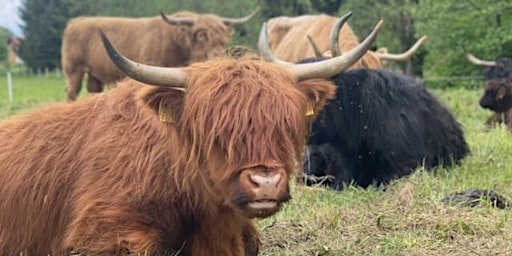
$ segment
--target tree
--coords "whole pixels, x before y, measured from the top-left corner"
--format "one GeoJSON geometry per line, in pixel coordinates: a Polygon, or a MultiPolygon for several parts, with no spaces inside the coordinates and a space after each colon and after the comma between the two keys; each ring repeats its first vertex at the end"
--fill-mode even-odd
{"type": "Polygon", "coordinates": [[[428,45],[429,53],[425,65],[425,73],[431,76],[453,76],[482,75],[482,68],[470,64],[465,58],[466,50],[481,58],[490,59],[507,56],[512,58],[512,10],[512,2],[495,0],[470,0],[466,1],[448,0],[441,1],[431,0],[421,0],[414,13],[417,22],[415,23],[417,30],[430,36],[428,45]]]}
{"type": "MultiPolygon", "coordinates": [[[[386,47],[389,52],[403,52],[410,48],[423,34],[418,34],[415,25],[416,21],[413,15],[419,0],[347,0],[342,5],[338,15],[340,16],[349,11],[353,11],[354,15],[349,22],[357,35],[363,37],[370,33],[376,24],[380,19],[384,19],[384,27],[377,40],[377,47],[386,47]]],[[[423,60],[427,52],[424,45],[414,56],[411,60],[405,62],[391,63],[387,65],[396,65],[405,73],[409,75],[423,76],[422,71],[423,60]]]]}
{"type": "Polygon", "coordinates": [[[20,55],[30,69],[35,70],[45,68],[53,69],[60,66],[60,56],[61,36],[66,24],[67,20],[74,15],[74,10],[73,5],[74,1],[70,0],[24,0],[21,9],[21,17],[25,23],[24,28],[25,39],[20,51],[20,55]]]}
{"type": "Polygon", "coordinates": [[[12,34],[10,31],[4,28],[0,27],[0,62],[1,62],[7,63],[7,42],[10,37],[12,34]]]}
{"type": "Polygon", "coordinates": [[[323,13],[330,15],[335,15],[337,14],[340,7],[347,0],[310,0],[312,8],[317,11],[323,13]]]}
{"type": "Polygon", "coordinates": [[[293,16],[305,14],[309,13],[311,10],[311,4],[309,0],[283,0],[279,1],[271,0],[261,0],[260,6],[262,6],[263,17],[267,20],[268,19],[279,16],[293,16]]]}

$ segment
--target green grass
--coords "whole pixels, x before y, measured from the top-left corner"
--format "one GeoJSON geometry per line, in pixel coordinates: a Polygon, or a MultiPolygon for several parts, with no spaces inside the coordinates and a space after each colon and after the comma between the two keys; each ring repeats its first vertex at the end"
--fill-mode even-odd
{"type": "MultiPolygon", "coordinates": [[[[448,170],[440,168],[432,172],[419,171],[409,177],[398,180],[384,191],[376,188],[363,189],[352,187],[340,193],[319,187],[305,187],[293,184],[292,189],[293,200],[280,212],[271,218],[259,221],[262,237],[261,255],[405,255],[512,255],[512,211],[497,209],[488,204],[472,208],[445,206],[440,199],[451,193],[471,188],[493,189],[508,198],[512,198],[512,152],[511,133],[501,126],[487,131],[483,123],[491,114],[477,106],[482,91],[459,88],[433,91],[454,113],[463,126],[472,152],[459,166],[448,170]]],[[[5,117],[57,101],[65,101],[64,78],[46,77],[14,77],[14,103],[8,103],[6,79],[0,76],[0,119],[5,117]]]]}
{"type": "Polygon", "coordinates": [[[9,102],[9,98],[7,80],[6,76],[0,76],[0,118],[4,118],[11,115],[54,102],[66,100],[65,87],[65,82],[64,78],[53,75],[47,76],[32,76],[18,75],[12,75],[13,95],[13,102],[9,102]]]}
{"type": "Polygon", "coordinates": [[[471,188],[493,189],[508,198],[512,197],[512,144],[510,131],[503,127],[487,130],[483,124],[491,113],[478,107],[478,100],[482,92],[478,90],[454,89],[433,91],[453,112],[464,127],[466,137],[472,152],[459,167],[449,169],[439,168],[432,172],[420,170],[409,177],[398,180],[384,191],[375,188],[363,189],[352,187],[342,192],[331,191],[318,187],[309,187],[295,186],[293,192],[294,199],[277,215],[259,222],[263,233],[263,255],[444,255],[512,255],[511,210],[501,210],[487,204],[473,208],[446,206],[441,202],[442,198],[451,193],[471,188]]]}

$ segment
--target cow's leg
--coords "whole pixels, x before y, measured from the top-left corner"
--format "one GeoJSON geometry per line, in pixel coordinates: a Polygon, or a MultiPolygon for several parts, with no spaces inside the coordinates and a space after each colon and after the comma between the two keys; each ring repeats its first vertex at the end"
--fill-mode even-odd
{"type": "Polygon", "coordinates": [[[66,71],[67,83],[67,100],[68,102],[72,102],[76,100],[77,99],[82,86],[82,81],[84,74],[85,73],[81,70],[75,69],[77,70],[69,71],[70,72],[66,71]]]}
{"type": "Polygon", "coordinates": [[[509,131],[512,131],[512,109],[508,109],[510,110],[505,111],[503,115],[503,121],[507,127],[509,131]]]}
{"type": "Polygon", "coordinates": [[[259,240],[258,233],[255,226],[250,220],[234,214],[225,214],[225,215],[205,220],[205,222],[199,225],[200,229],[197,230],[192,238],[191,243],[190,253],[185,252],[185,255],[203,256],[212,255],[238,256],[241,255],[252,256],[257,254],[259,247],[259,240]]]}
{"type": "Polygon", "coordinates": [[[99,93],[103,92],[103,84],[100,80],[88,73],[87,86],[87,91],[90,93],[99,93]]]}
{"type": "Polygon", "coordinates": [[[487,119],[485,123],[487,129],[489,129],[493,128],[498,125],[504,122],[503,117],[503,113],[494,112],[492,116],[487,119]]]}
{"type": "Polygon", "coordinates": [[[158,255],[163,252],[162,243],[159,231],[144,224],[139,220],[131,210],[120,207],[104,208],[105,209],[89,207],[78,214],[77,218],[71,224],[64,243],[65,248],[68,248],[85,255],[125,255],[130,254],[139,255],[158,255]]]}

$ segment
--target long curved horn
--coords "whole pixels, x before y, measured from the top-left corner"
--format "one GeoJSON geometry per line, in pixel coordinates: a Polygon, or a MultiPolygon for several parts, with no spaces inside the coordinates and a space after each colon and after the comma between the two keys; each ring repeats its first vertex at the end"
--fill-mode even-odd
{"type": "Polygon", "coordinates": [[[333,57],[341,56],[342,53],[340,48],[339,41],[339,34],[343,25],[345,24],[352,15],[352,14],[351,10],[349,12],[340,18],[331,29],[329,38],[330,46],[330,50],[333,57]]]}
{"type": "Polygon", "coordinates": [[[309,35],[306,35],[307,38],[312,47],[316,57],[324,57],[323,54],[316,43],[314,41],[309,35]]]}
{"type": "Polygon", "coordinates": [[[260,33],[259,46],[260,52],[263,57],[278,64],[286,66],[294,75],[297,79],[299,81],[316,78],[329,78],[347,69],[360,59],[371,47],[383,26],[383,22],[381,19],[369,36],[360,44],[344,55],[317,62],[298,64],[294,64],[277,59],[271,52],[269,47],[267,35],[266,31],[267,27],[267,23],[265,22],[260,33]]]}
{"type": "Polygon", "coordinates": [[[276,63],[285,66],[290,66],[290,67],[294,65],[294,63],[289,62],[281,60],[275,57],[270,49],[270,46],[268,41],[267,28],[267,22],[264,22],[260,31],[258,45],[259,52],[261,56],[262,57],[267,60],[267,61],[276,63]]]}
{"type": "Polygon", "coordinates": [[[423,36],[407,51],[401,54],[397,54],[383,53],[375,52],[375,53],[381,60],[396,61],[404,61],[410,59],[424,42],[427,38],[427,36],[423,36]]]}
{"type": "Polygon", "coordinates": [[[195,24],[196,20],[195,18],[188,17],[172,18],[168,17],[165,13],[161,12],[160,13],[160,14],[163,20],[167,23],[173,25],[184,25],[191,26],[195,24]]]}
{"type": "Polygon", "coordinates": [[[223,17],[222,20],[225,24],[233,25],[237,25],[246,23],[249,21],[259,13],[260,9],[259,6],[257,9],[247,16],[240,18],[227,18],[223,17]]]}
{"type": "Polygon", "coordinates": [[[125,74],[129,77],[141,82],[153,85],[169,87],[180,87],[182,88],[186,86],[187,75],[181,68],[166,68],[146,65],[132,61],[121,54],[112,44],[104,33],[100,29],[100,35],[107,53],[116,66],[125,74]]]}
{"type": "Polygon", "coordinates": [[[482,60],[477,58],[473,55],[470,53],[466,53],[466,57],[468,60],[470,62],[477,65],[488,66],[497,66],[497,65],[496,61],[490,61],[482,60]]]}

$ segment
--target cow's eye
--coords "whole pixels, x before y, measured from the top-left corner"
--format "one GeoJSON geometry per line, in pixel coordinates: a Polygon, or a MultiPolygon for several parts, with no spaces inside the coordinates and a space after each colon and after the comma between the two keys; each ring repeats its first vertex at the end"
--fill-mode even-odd
{"type": "Polygon", "coordinates": [[[206,32],[204,31],[199,31],[197,32],[196,32],[195,36],[195,40],[198,41],[205,41],[207,37],[206,32]]]}

